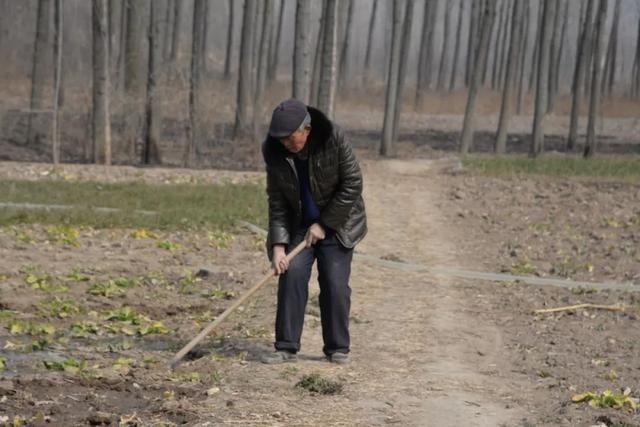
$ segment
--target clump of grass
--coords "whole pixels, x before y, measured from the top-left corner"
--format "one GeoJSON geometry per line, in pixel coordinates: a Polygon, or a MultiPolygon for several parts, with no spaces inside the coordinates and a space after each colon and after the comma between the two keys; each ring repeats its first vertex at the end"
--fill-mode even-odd
{"type": "Polygon", "coordinates": [[[300,381],[296,385],[297,387],[302,388],[310,392],[315,393],[330,395],[341,393],[343,389],[343,384],[337,381],[324,377],[318,373],[305,374],[300,381]]]}
{"type": "Polygon", "coordinates": [[[44,301],[39,304],[39,312],[46,317],[55,317],[63,319],[63,318],[77,314],[82,311],[80,305],[75,301],[71,299],[55,297],[52,299],[44,301]]]}
{"type": "Polygon", "coordinates": [[[589,159],[571,156],[556,156],[552,157],[544,156],[535,159],[519,156],[470,155],[463,158],[463,165],[472,171],[485,175],[499,177],[509,177],[521,175],[543,175],[561,177],[580,177],[601,178],[640,183],[640,156],[599,156],[589,159]]]}
{"type": "MultiPolygon", "coordinates": [[[[9,190],[0,192],[0,202],[27,203],[46,205],[52,204],[70,206],[70,209],[4,209],[0,211],[0,225],[42,223],[65,227],[58,230],[71,244],[75,233],[66,233],[72,229],[68,225],[102,228],[116,226],[150,229],[184,229],[205,228],[214,229],[212,243],[221,248],[229,244],[229,237],[217,230],[230,229],[238,219],[264,226],[267,218],[265,193],[263,184],[233,184],[229,183],[213,185],[197,184],[153,185],[138,182],[110,184],[91,182],[72,182],[54,181],[36,182],[9,180],[0,180],[0,187],[9,190]],[[112,211],[101,211],[94,209],[95,205],[116,210],[112,211]]],[[[134,237],[153,237],[151,232],[134,233],[134,237]]]]}

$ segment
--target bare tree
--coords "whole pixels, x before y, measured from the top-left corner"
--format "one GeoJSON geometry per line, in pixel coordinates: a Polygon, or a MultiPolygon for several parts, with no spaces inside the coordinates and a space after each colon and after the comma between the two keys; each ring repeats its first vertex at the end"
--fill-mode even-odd
{"type": "Polygon", "coordinates": [[[109,61],[109,39],[107,23],[108,11],[108,5],[107,0],[93,0],[92,6],[93,24],[93,77],[94,81],[93,88],[93,118],[92,122],[93,140],[93,151],[94,162],[111,165],[111,139],[109,105],[109,76],[110,72],[109,61]]]}
{"type": "Polygon", "coordinates": [[[227,81],[230,78],[231,70],[232,48],[233,46],[234,21],[234,0],[228,0],[228,25],[227,38],[225,60],[224,77],[227,81]]]}
{"type": "Polygon", "coordinates": [[[147,32],[148,47],[146,85],[144,140],[141,155],[141,163],[145,164],[156,163],[160,163],[159,151],[158,147],[160,138],[159,131],[159,122],[155,105],[157,90],[157,75],[162,54],[160,31],[160,22],[162,18],[163,11],[159,6],[160,2],[152,1],[150,3],[148,34],[147,32]]]}
{"type": "Polygon", "coordinates": [[[125,53],[125,88],[129,95],[134,95],[139,97],[144,88],[145,62],[145,51],[144,41],[146,37],[147,25],[148,2],[137,0],[128,0],[127,27],[125,53]]]}
{"type": "Polygon", "coordinates": [[[453,63],[450,75],[449,87],[449,91],[453,91],[455,87],[455,83],[456,79],[460,49],[464,10],[465,0],[460,0],[459,3],[458,21],[457,21],[455,45],[453,55],[453,63]]]}
{"type": "Polygon", "coordinates": [[[373,45],[373,36],[375,28],[375,23],[376,15],[378,4],[378,0],[374,0],[369,21],[367,43],[365,58],[365,84],[369,84],[368,83],[371,77],[371,61],[373,45]]]}
{"type": "Polygon", "coordinates": [[[396,140],[398,132],[400,113],[401,115],[403,93],[404,89],[409,53],[411,45],[412,24],[414,12],[415,0],[406,0],[405,13],[402,21],[403,25],[402,39],[401,42],[400,60],[398,76],[397,99],[395,103],[395,108],[393,122],[392,141],[396,140]]]}
{"type": "Polygon", "coordinates": [[[539,63],[537,69],[537,80],[534,118],[531,144],[529,153],[531,157],[536,157],[542,152],[544,144],[544,138],[545,134],[544,123],[546,115],[549,75],[549,65],[551,41],[553,30],[555,7],[553,3],[557,0],[544,0],[543,5],[543,12],[541,34],[541,42],[539,56],[539,63]]]}
{"type": "Polygon", "coordinates": [[[240,49],[238,85],[237,88],[237,100],[234,131],[234,138],[244,137],[249,128],[249,113],[251,86],[252,62],[254,30],[253,21],[256,8],[256,0],[245,0],[243,18],[241,42],[240,49]]]}
{"type": "Polygon", "coordinates": [[[585,18],[581,31],[581,37],[577,49],[577,53],[572,86],[572,104],[570,120],[570,128],[567,145],[567,150],[572,151],[576,145],[578,134],[578,124],[582,93],[582,88],[587,68],[587,56],[591,48],[593,33],[593,28],[594,0],[588,0],[585,18]]]}
{"type": "Polygon", "coordinates": [[[606,54],[605,67],[602,82],[602,91],[606,91],[610,96],[613,91],[613,88],[615,80],[617,60],[618,41],[619,33],[619,24],[620,18],[621,0],[617,0],[615,5],[611,30],[611,33],[606,54]]]}
{"type": "Polygon", "coordinates": [[[52,154],[54,166],[60,163],[60,150],[58,124],[59,120],[60,94],[60,89],[62,65],[63,31],[63,21],[62,0],[55,0],[54,9],[54,55],[55,59],[54,72],[54,88],[52,130],[52,154]]]}
{"type": "Polygon", "coordinates": [[[443,42],[441,55],[438,73],[437,82],[437,88],[440,90],[444,90],[445,84],[445,74],[447,70],[447,57],[449,54],[449,50],[450,38],[449,36],[451,24],[451,12],[452,6],[451,2],[447,2],[445,5],[444,31],[443,38],[443,42]]]}
{"type": "Polygon", "coordinates": [[[475,64],[475,52],[477,47],[478,39],[477,37],[478,23],[480,16],[479,11],[482,11],[479,7],[479,2],[473,0],[471,3],[468,38],[468,42],[466,59],[465,70],[465,86],[469,87],[474,62],[475,64]]]}
{"type": "Polygon", "coordinates": [[[538,8],[537,22],[536,29],[536,34],[534,40],[534,49],[532,55],[531,67],[531,71],[529,77],[529,92],[533,91],[539,73],[538,70],[539,63],[540,47],[542,43],[542,37],[544,22],[544,18],[543,14],[544,10],[543,3],[546,0],[540,0],[540,5],[538,8]]]}
{"type": "Polygon", "coordinates": [[[559,92],[560,84],[560,76],[562,68],[562,60],[565,48],[567,33],[569,13],[569,1],[567,0],[564,5],[562,28],[560,36],[559,47],[557,51],[557,57],[555,63],[555,70],[553,74],[553,79],[551,82],[553,97],[552,103],[550,111],[554,110],[556,98],[559,92]]]}
{"type": "Polygon", "coordinates": [[[559,71],[556,61],[559,59],[557,53],[559,49],[560,29],[560,24],[562,5],[562,0],[556,0],[553,5],[554,9],[554,15],[553,28],[550,49],[548,86],[547,105],[546,110],[548,114],[552,112],[555,105],[555,100],[556,92],[554,83],[556,80],[556,75],[559,71]]]}
{"type": "MultiPolygon", "coordinates": [[[[192,40],[190,64],[189,106],[189,124],[187,127],[187,143],[184,154],[184,165],[190,167],[195,164],[197,148],[197,143],[199,135],[199,111],[200,103],[201,61],[199,58],[202,52],[204,29],[204,25],[206,5],[205,4],[206,0],[194,0],[192,26],[192,40]]],[[[245,9],[251,6],[245,3],[245,9]]]]}
{"type": "Polygon", "coordinates": [[[337,39],[337,12],[338,0],[326,0],[324,5],[325,9],[325,27],[321,61],[321,69],[320,84],[318,92],[318,105],[319,109],[325,112],[329,118],[333,118],[333,113],[336,85],[337,39]]]}
{"type": "Polygon", "coordinates": [[[382,138],[380,149],[380,155],[385,156],[391,155],[393,150],[393,132],[396,107],[398,100],[398,88],[400,67],[402,30],[403,10],[404,2],[400,0],[393,1],[393,25],[391,51],[388,67],[385,106],[385,111],[382,138]]]}
{"type": "Polygon", "coordinates": [[[32,65],[31,86],[30,109],[28,124],[28,142],[36,140],[35,132],[32,127],[32,118],[33,114],[42,110],[44,106],[44,94],[51,58],[50,54],[51,31],[50,27],[51,9],[51,0],[38,0],[37,9],[37,16],[35,42],[32,65]]]}
{"type": "Polygon", "coordinates": [[[435,27],[438,4],[438,0],[426,1],[424,5],[422,33],[420,47],[418,64],[417,83],[415,102],[416,108],[423,104],[424,92],[430,85],[432,76],[434,39],[435,27]]]}
{"type": "Polygon", "coordinates": [[[339,66],[339,77],[338,81],[340,87],[344,87],[347,79],[347,75],[348,71],[350,54],[349,49],[351,44],[354,10],[355,0],[340,0],[343,2],[348,1],[348,8],[346,25],[344,29],[345,32],[340,55],[339,66]]]}
{"type": "Polygon", "coordinates": [[[501,154],[506,152],[507,133],[512,112],[511,104],[512,100],[512,93],[515,81],[515,74],[518,56],[517,51],[520,45],[520,41],[522,34],[522,14],[521,10],[522,0],[514,0],[512,15],[511,35],[509,45],[509,51],[507,57],[503,95],[498,129],[496,137],[495,152],[501,154]]]}
{"type": "Polygon", "coordinates": [[[119,45],[118,54],[115,63],[115,69],[113,83],[114,88],[119,88],[123,86],[123,82],[122,82],[124,74],[123,69],[123,59],[125,54],[127,38],[126,39],[128,8],[128,0],[120,0],[121,5],[120,7],[121,11],[120,18],[119,45]]]}
{"type": "MultiPolygon", "coordinates": [[[[270,38],[273,7],[273,2],[265,2],[263,13],[262,35],[260,45],[257,72],[257,77],[256,92],[254,100],[254,104],[253,135],[255,140],[259,140],[260,125],[263,119],[262,114],[264,102],[264,96],[267,78],[269,53],[270,38]]],[[[308,67],[307,65],[306,86],[307,93],[309,85],[308,82],[309,78],[308,67]]],[[[305,98],[298,98],[306,101],[306,95],[305,98]]],[[[298,0],[300,3],[306,0],[298,0]]]]}
{"type": "Polygon", "coordinates": [[[526,1],[525,4],[523,22],[524,22],[523,37],[521,37],[521,45],[519,49],[518,74],[518,78],[517,89],[518,87],[516,110],[517,114],[521,114],[523,107],[525,88],[524,90],[525,82],[526,54],[529,42],[529,35],[531,16],[531,11],[530,2],[526,1]]]}
{"type": "Polygon", "coordinates": [[[323,4],[320,20],[320,24],[316,41],[314,60],[313,64],[311,88],[310,101],[310,105],[318,105],[318,100],[321,76],[322,54],[324,39],[326,16],[326,7],[324,7],[324,2],[327,0],[323,0],[323,4]]]}
{"type": "Polygon", "coordinates": [[[594,156],[597,146],[596,122],[600,105],[601,93],[600,89],[604,59],[603,56],[605,37],[605,27],[608,1],[604,0],[600,0],[598,12],[594,32],[595,37],[593,59],[593,72],[589,109],[589,113],[586,142],[583,155],[587,158],[594,156]]]}
{"type": "Polygon", "coordinates": [[[632,69],[632,86],[631,90],[633,98],[640,98],[640,17],[638,23],[638,29],[636,41],[635,57],[632,69]]]}
{"type": "MultiPolygon", "coordinates": [[[[502,0],[500,8],[498,25],[496,31],[495,41],[491,44],[494,46],[493,67],[492,66],[491,85],[492,89],[496,89],[498,87],[499,71],[502,63],[500,58],[502,50],[501,46],[504,39],[504,34],[507,30],[508,12],[508,7],[509,5],[508,0],[502,0]]],[[[486,77],[487,69],[485,66],[483,74],[483,82],[486,82],[486,77]]]]}
{"type": "Polygon", "coordinates": [[[171,62],[175,63],[178,54],[180,42],[181,26],[183,11],[184,6],[185,2],[181,0],[174,0],[174,11],[173,26],[170,59],[171,62]]]}
{"type": "Polygon", "coordinates": [[[166,13],[163,25],[164,29],[164,36],[162,54],[163,62],[169,61],[171,53],[172,35],[175,15],[174,11],[175,9],[175,0],[166,0],[165,11],[166,13]]]}
{"type": "Polygon", "coordinates": [[[478,23],[480,30],[480,35],[474,56],[474,63],[471,75],[463,125],[463,130],[461,140],[461,153],[466,154],[470,149],[473,141],[475,112],[476,101],[478,89],[481,83],[483,68],[489,47],[490,34],[492,26],[496,13],[496,5],[495,0],[487,0],[483,7],[481,18],[478,23]]]}
{"type": "Polygon", "coordinates": [[[280,5],[278,23],[276,27],[274,27],[275,37],[272,37],[272,42],[270,47],[269,62],[269,67],[268,78],[269,82],[275,80],[276,76],[277,69],[279,56],[279,52],[281,37],[283,29],[283,20],[285,8],[285,0],[281,0],[280,5]]]}
{"type": "Polygon", "coordinates": [[[310,50],[311,36],[309,29],[311,22],[311,4],[309,0],[297,0],[295,32],[295,39],[293,61],[293,68],[292,91],[293,97],[308,103],[309,97],[311,73],[310,66],[311,54],[310,50]]]}

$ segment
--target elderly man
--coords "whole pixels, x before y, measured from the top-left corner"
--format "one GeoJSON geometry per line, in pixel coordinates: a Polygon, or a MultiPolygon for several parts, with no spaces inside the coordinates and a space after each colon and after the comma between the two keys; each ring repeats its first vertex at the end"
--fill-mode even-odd
{"type": "Polygon", "coordinates": [[[318,260],[319,300],[324,345],[323,351],[330,362],[347,363],[350,348],[349,321],[351,289],[349,284],[353,247],[364,238],[367,231],[365,208],[362,196],[362,175],[357,161],[341,130],[321,112],[295,99],[287,99],[274,109],[267,137],[262,146],[267,174],[267,189],[269,204],[269,229],[267,248],[274,270],[279,275],[275,351],[262,359],[266,363],[295,362],[299,350],[308,295],[308,285],[314,260],[318,260]],[[299,244],[304,239],[308,247],[288,264],[285,252],[299,244]]]}

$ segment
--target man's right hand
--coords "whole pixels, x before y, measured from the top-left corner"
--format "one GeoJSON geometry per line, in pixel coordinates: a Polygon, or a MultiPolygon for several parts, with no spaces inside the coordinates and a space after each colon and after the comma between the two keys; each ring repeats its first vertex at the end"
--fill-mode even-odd
{"type": "Polygon", "coordinates": [[[286,257],[285,245],[274,245],[273,250],[272,265],[275,272],[278,275],[282,274],[288,270],[289,266],[289,261],[286,257]]]}

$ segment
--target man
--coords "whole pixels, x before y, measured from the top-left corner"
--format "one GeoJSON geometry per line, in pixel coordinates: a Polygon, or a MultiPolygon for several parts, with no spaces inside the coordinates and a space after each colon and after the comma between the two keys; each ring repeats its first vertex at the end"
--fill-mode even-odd
{"type": "Polygon", "coordinates": [[[349,327],[350,295],[349,278],[354,246],[363,239],[367,231],[365,208],[362,196],[362,175],[357,161],[341,130],[321,112],[295,99],[287,99],[277,106],[273,112],[268,135],[262,146],[267,174],[267,191],[269,203],[269,229],[267,248],[275,272],[279,274],[275,352],[264,357],[264,363],[278,363],[295,361],[299,350],[308,295],[308,285],[314,260],[318,261],[318,277],[320,288],[319,302],[324,343],[323,352],[332,363],[347,363],[350,346],[349,327]],[[306,248],[288,264],[286,257],[287,249],[292,249],[304,239],[306,248]]]}

